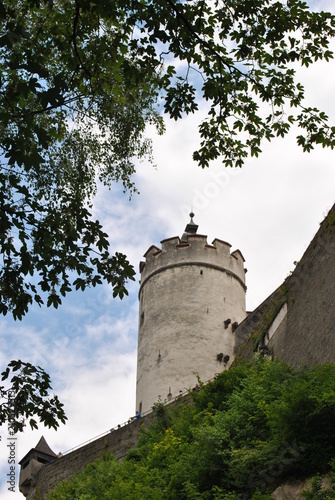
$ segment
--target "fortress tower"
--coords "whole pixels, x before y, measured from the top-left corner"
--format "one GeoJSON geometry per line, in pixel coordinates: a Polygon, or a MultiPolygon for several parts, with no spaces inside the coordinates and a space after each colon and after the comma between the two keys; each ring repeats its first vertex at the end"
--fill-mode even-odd
{"type": "Polygon", "coordinates": [[[149,411],[159,397],[164,401],[172,400],[182,392],[196,385],[198,375],[204,383],[213,378],[216,373],[228,368],[233,360],[235,339],[234,332],[237,326],[246,317],[245,302],[245,279],[244,258],[239,250],[230,253],[230,244],[215,238],[211,246],[207,242],[207,236],[197,234],[198,227],[193,220],[194,214],[190,213],[191,219],[181,239],[177,236],[161,241],[162,249],[152,245],[145,254],[145,262],[140,263],[141,282],[139,294],[139,322],[137,376],[136,409],[142,412],[149,411]]]}

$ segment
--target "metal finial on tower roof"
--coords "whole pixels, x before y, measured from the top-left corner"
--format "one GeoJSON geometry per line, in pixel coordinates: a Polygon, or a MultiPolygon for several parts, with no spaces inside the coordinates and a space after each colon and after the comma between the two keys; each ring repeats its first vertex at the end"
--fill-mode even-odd
{"type": "Polygon", "coordinates": [[[181,241],[186,242],[188,241],[188,235],[191,234],[196,234],[198,227],[199,226],[195,224],[193,220],[193,218],[195,215],[191,210],[190,216],[190,220],[189,224],[187,224],[184,232],[182,236],[181,241]]]}

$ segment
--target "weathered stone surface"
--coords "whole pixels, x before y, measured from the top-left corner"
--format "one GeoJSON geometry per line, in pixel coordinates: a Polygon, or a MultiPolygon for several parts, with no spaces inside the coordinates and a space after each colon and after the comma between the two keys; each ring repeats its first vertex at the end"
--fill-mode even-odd
{"type": "Polygon", "coordinates": [[[296,481],[292,480],[280,486],[271,494],[271,498],[278,500],[299,500],[303,498],[302,494],[303,490],[305,490],[307,486],[307,481],[302,481],[298,480],[296,481]]]}
{"type": "Polygon", "coordinates": [[[335,224],[331,225],[327,224],[330,220],[335,220],[335,209],[333,208],[324,222],[291,276],[287,281],[288,292],[287,297],[288,310],[286,324],[274,334],[268,345],[273,348],[275,356],[296,367],[302,364],[311,366],[315,363],[335,362],[335,308],[334,304],[335,294],[335,224]]]}
{"type": "MultiPolygon", "coordinates": [[[[303,500],[303,491],[307,491],[311,489],[311,479],[307,479],[303,481],[299,480],[291,480],[278,487],[270,496],[275,500],[303,500]]],[[[321,488],[325,488],[329,487],[329,479],[326,475],[321,482],[321,488]]]]}
{"type": "Polygon", "coordinates": [[[335,205],[334,205],[293,272],[278,289],[242,322],[236,332],[237,339],[241,339],[237,353],[249,362],[253,359],[255,347],[260,344],[263,339],[273,356],[297,367],[303,364],[311,366],[315,363],[335,362],[335,214],[335,205]],[[272,325],[277,321],[276,316],[278,312],[282,311],[285,303],[287,304],[287,313],[280,323],[275,331],[271,330],[272,325]]]}

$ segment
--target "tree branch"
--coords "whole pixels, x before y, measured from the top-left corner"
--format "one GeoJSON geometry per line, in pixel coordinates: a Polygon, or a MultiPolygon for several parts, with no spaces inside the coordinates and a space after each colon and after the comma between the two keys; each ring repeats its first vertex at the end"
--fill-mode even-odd
{"type": "Polygon", "coordinates": [[[230,70],[238,73],[242,76],[250,81],[259,88],[260,91],[270,99],[273,97],[267,92],[263,85],[258,82],[247,73],[245,73],[235,66],[229,63],[212,47],[210,43],[200,37],[188,20],[184,14],[179,10],[172,0],[165,0],[170,5],[177,16],[183,23],[190,33],[198,40],[200,44],[204,46],[219,60],[219,64],[223,64],[225,66],[230,70]]]}

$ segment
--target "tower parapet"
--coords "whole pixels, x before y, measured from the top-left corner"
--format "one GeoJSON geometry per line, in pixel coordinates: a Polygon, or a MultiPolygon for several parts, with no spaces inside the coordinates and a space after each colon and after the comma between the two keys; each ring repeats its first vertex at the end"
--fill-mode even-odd
{"type": "Polygon", "coordinates": [[[160,396],[163,401],[175,398],[180,392],[196,385],[198,376],[204,381],[211,379],[215,373],[229,367],[233,358],[235,338],[234,329],[245,317],[245,279],[244,258],[239,249],[231,253],[231,244],[216,238],[210,246],[207,241],[207,236],[198,234],[191,213],[191,222],[187,225],[182,238],[176,237],[165,239],[161,242],[161,248],[152,245],[145,254],[145,261],[140,263],[141,281],[139,296],[140,301],[137,374],[137,410],[148,411],[160,396]]]}
{"type": "Polygon", "coordinates": [[[207,243],[207,235],[194,234],[188,236],[188,242],[182,242],[179,237],[168,238],[161,241],[161,249],[153,245],[148,250],[144,255],[147,260],[140,262],[141,282],[141,289],[150,277],[168,268],[186,265],[200,265],[204,267],[214,267],[235,277],[240,283],[243,288],[245,288],[245,277],[244,258],[240,250],[230,252],[231,244],[216,238],[211,245],[207,243]]]}

